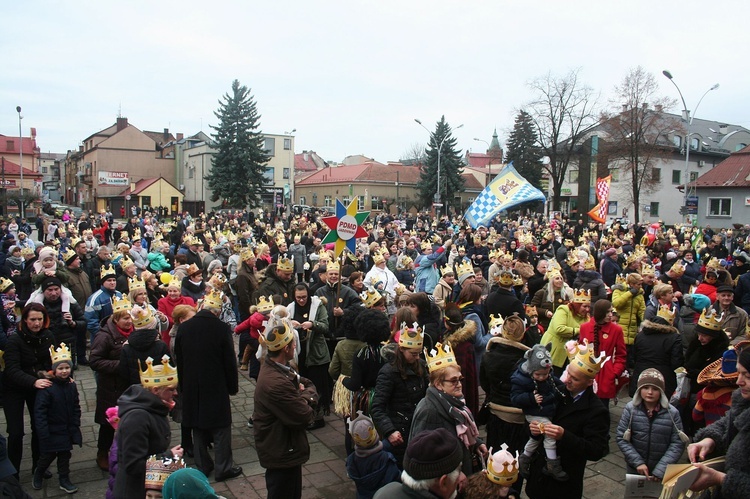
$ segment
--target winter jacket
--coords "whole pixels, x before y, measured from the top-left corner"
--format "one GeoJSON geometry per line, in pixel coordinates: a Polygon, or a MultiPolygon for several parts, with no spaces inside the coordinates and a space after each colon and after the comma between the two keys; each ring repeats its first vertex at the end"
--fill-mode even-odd
{"type": "Polygon", "coordinates": [[[604,257],[601,264],[601,273],[603,282],[610,287],[614,285],[618,274],[622,273],[622,268],[616,261],[609,257],[604,257]]]}
{"type": "Polygon", "coordinates": [[[314,407],[318,401],[318,396],[314,386],[310,380],[300,377],[293,371],[289,370],[267,357],[262,363],[254,394],[253,430],[257,452],[261,466],[267,469],[289,468],[303,464],[309,459],[310,451],[306,430],[307,426],[313,422],[315,413],[314,407]],[[299,384],[304,384],[304,390],[300,390],[299,384]]]}
{"type": "Polygon", "coordinates": [[[346,468],[348,477],[353,480],[357,488],[357,499],[371,499],[380,488],[392,482],[399,482],[401,473],[398,467],[397,461],[393,455],[389,452],[383,450],[367,456],[357,456],[354,452],[347,457],[346,464],[346,468]]]}
{"type": "MultiPolygon", "coordinates": [[[[615,382],[624,372],[627,362],[627,352],[623,335],[623,330],[618,323],[605,323],[600,327],[596,355],[603,351],[610,359],[603,366],[595,378],[598,386],[597,397],[610,399],[615,397],[618,390],[615,382]]],[[[593,318],[581,326],[579,340],[580,345],[587,339],[589,344],[595,344],[595,321],[593,318]]]]}
{"type": "Polygon", "coordinates": [[[378,373],[376,386],[372,403],[371,415],[380,435],[384,439],[396,431],[400,432],[406,444],[415,409],[424,396],[429,383],[428,370],[424,360],[418,360],[422,365],[422,375],[418,376],[414,370],[407,368],[406,379],[403,379],[394,361],[383,366],[378,373]]]}
{"type": "Polygon", "coordinates": [[[603,282],[602,277],[598,272],[591,270],[580,270],[574,283],[574,288],[579,289],[590,290],[591,294],[591,304],[592,308],[596,301],[607,298],[607,293],[604,281],[603,282]]]}
{"type": "MultiPolygon", "coordinates": [[[[476,323],[471,320],[466,320],[463,326],[454,331],[447,331],[442,344],[449,344],[451,349],[460,368],[464,379],[462,383],[462,391],[466,402],[466,406],[471,410],[473,414],[477,414],[479,409],[479,383],[478,378],[479,366],[479,362],[476,361],[475,346],[478,340],[476,336],[477,330],[476,323]]],[[[483,354],[486,342],[481,346],[483,354]]]]}
{"type": "Polygon", "coordinates": [[[715,423],[698,431],[695,437],[696,442],[707,437],[713,439],[716,445],[714,455],[725,455],[725,464],[726,476],[721,486],[721,498],[736,499],[750,497],[750,410],[750,400],[744,398],[740,390],[736,390],[732,396],[732,406],[728,414],[715,423]]]}
{"type": "Polygon", "coordinates": [[[511,393],[510,398],[513,406],[522,409],[525,415],[540,416],[551,419],[555,414],[557,406],[561,404],[564,386],[561,381],[550,372],[548,378],[543,382],[537,382],[531,376],[531,374],[526,372],[519,366],[511,376],[511,393]],[[542,395],[543,399],[541,404],[538,404],[535,399],[535,394],[542,395]]]}
{"type": "Polygon", "coordinates": [[[371,390],[375,388],[381,368],[387,362],[383,355],[384,348],[380,344],[376,345],[371,345],[365,344],[356,354],[352,361],[352,365],[351,376],[343,380],[342,384],[351,391],[356,391],[362,388],[371,390]]]}
{"type": "Polygon", "coordinates": [[[103,324],[95,338],[90,350],[90,367],[97,373],[95,422],[101,424],[109,424],[106,418],[105,410],[118,404],[117,400],[128,386],[126,380],[121,377],[119,366],[122,348],[128,338],[121,333],[110,316],[103,324]]]}
{"type": "MultiPolygon", "coordinates": [[[[313,325],[312,329],[308,332],[306,340],[300,339],[301,343],[300,347],[306,349],[305,363],[307,367],[322,365],[328,364],[331,360],[330,353],[326,341],[326,337],[329,331],[329,319],[327,311],[323,301],[317,296],[309,297],[310,301],[309,316],[313,325]]],[[[296,302],[293,302],[286,307],[290,317],[294,317],[295,312],[296,302]]]]}
{"type": "Polygon", "coordinates": [[[196,302],[192,298],[185,296],[181,296],[176,300],[172,300],[167,296],[158,300],[158,305],[157,310],[163,313],[167,316],[170,328],[174,325],[174,321],[172,315],[175,307],[179,305],[186,305],[195,306],[196,302]]]}
{"type": "Polygon", "coordinates": [[[185,277],[182,281],[181,290],[181,295],[191,298],[196,303],[202,298],[206,292],[206,285],[205,281],[200,281],[200,283],[196,284],[191,281],[189,277],[185,277]]]}
{"type": "MultiPolygon", "coordinates": [[[[746,331],[748,320],[748,314],[742,309],[731,303],[728,310],[723,313],[722,324],[722,328],[729,336],[731,340],[742,339],[746,339],[746,331]]],[[[720,316],[722,313],[721,305],[717,302],[712,305],[712,307],[720,316]]]]}
{"type": "Polygon", "coordinates": [[[164,271],[168,271],[171,267],[163,253],[160,251],[152,252],[148,253],[147,260],[148,258],[148,267],[155,272],[164,271]]]}
{"type": "Polygon", "coordinates": [[[166,452],[170,455],[169,449],[171,437],[170,425],[167,418],[168,408],[156,395],[139,385],[131,385],[115,403],[118,407],[120,420],[118,430],[116,434],[118,450],[117,458],[118,466],[113,495],[114,499],[129,499],[137,497],[145,497],[145,483],[146,461],[151,454],[161,458],[166,452]]]}
{"type": "Polygon", "coordinates": [[[120,376],[126,381],[128,385],[140,384],[140,373],[145,366],[146,359],[150,357],[154,360],[154,364],[160,364],[162,357],[168,353],[168,347],[160,338],[159,333],[154,329],[144,329],[133,331],[128,338],[127,343],[123,345],[120,355],[119,370],[120,368],[120,376]]]}
{"type": "Polygon", "coordinates": [[[547,311],[554,313],[558,307],[568,303],[573,295],[573,290],[567,284],[563,284],[566,291],[566,299],[562,295],[562,289],[553,291],[552,301],[548,301],[548,288],[546,284],[534,294],[530,304],[536,307],[539,318],[539,323],[547,329],[552,318],[547,316],[547,311]]]}
{"type": "Polygon", "coordinates": [[[91,333],[96,334],[100,326],[101,321],[111,316],[113,310],[112,305],[113,296],[122,299],[122,294],[118,291],[110,291],[102,287],[90,296],[85,306],[85,317],[87,325],[87,330],[91,333]]]}
{"type": "Polygon", "coordinates": [[[677,463],[682,455],[685,445],[680,439],[678,431],[683,429],[678,409],[668,404],[667,408],[662,408],[650,419],[643,404],[635,406],[631,400],[624,409],[616,431],[616,441],[624,456],[628,469],[628,473],[637,473],[636,468],[642,464],[646,464],[650,474],[660,479],[664,477],[667,465],[677,463]],[[631,430],[630,442],[623,439],[624,432],[629,429],[631,430]]]}
{"type": "Polygon", "coordinates": [[[618,289],[613,290],[612,301],[612,305],[617,311],[620,316],[618,323],[621,326],[625,336],[625,343],[632,346],[638,333],[639,325],[644,320],[645,309],[644,292],[640,288],[635,295],[628,289],[618,289]]]}
{"type": "Polygon", "coordinates": [[[731,400],[732,394],[736,388],[735,386],[717,386],[709,385],[699,391],[696,398],[696,402],[693,407],[692,416],[692,420],[699,423],[705,423],[700,426],[707,426],[716,422],[728,412],[731,406],[731,400]]]}
{"type": "Polygon", "coordinates": [[[42,376],[38,373],[51,370],[51,361],[49,349],[54,343],[53,334],[47,329],[43,329],[36,336],[19,328],[16,334],[9,336],[4,353],[5,369],[3,375],[3,387],[6,392],[11,391],[28,393],[37,391],[33,384],[42,376]]]}
{"type": "Polygon", "coordinates": [[[272,264],[265,269],[265,278],[253,294],[252,299],[252,303],[257,303],[259,296],[281,295],[282,299],[282,305],[286,306],[294,301],[294,290],[295,282],[293,278],[287,281],[281,279],[276,272],[276,264],[272,264]]]}
{"type": "Polygon", "coordinates": [[[70,303],[70,312],[76,325],[71,327],[62,317],[62,299],[59,299],[55,302],[50,302],[45,298],[43,304],[48,313],[50,322],[48,327],[53,334],[55,340],[55,344],[65,343],[70,346],[75,342],[79,331],[83,333],[86,329],[86,322],[83,309],[78,303],[70,303]]]}
{"type": "Polygon", "coordinates": [[[289,246],[289,254],[294,262],[294,273],[304,273],[304,264],[306,260],[306,249],[304,245],[300,244],[293,244],[289,246]]]}
{"type": "Polygon", "coordinates": [[[430,255],[421,255],[414,261],[415,271],[415,292],[425,292],[431,295],[440,278],[438,270],[438,264],[443,264],[441,259],[444,255],[445,247],[441,246],[430,255]]]}
{"type": "Polygon", "coordinates": [[[444,310],[446,303],[451,301],[452,292],[452,288],[449,284],[448,285],[442,277],[438,282],[436,286],[433,291],[433,296],[435,303],[440,309],[444,310]]]}
{"type": "Polygon", "coordinates": [[[693,339],[685,353],[685,357],[684,366],[687,371],[687,377],[691,383],[691,393],[696,393],[702,388],[697,382],[697,378],[701,371],[711,363],[721,358],[729,343],[729,339],[724,333],[720,331],[717,336],[706,345],[702,345],[697,338],[693,339]]]}
{"type": "MultiPolygon", "coordinates": [[[[644,315],[644,320],[653,321],[656,316],[661,305],[655,296],[653,294],[648,298],[644,315]]],[[[679,312],[680,307],[678,302],[673,302],[672,307],[678,307],[678,312],[675,317],[673,325],[681,334],[685,333],[683,321],[681,315],[679,312]]]]}
{"type": "MultiPolygon", "coordinates": [[[[344,336],[339,330],[343,316],[336,317],[333,310],[336,307],[342,308],[345,314],[351,311],[362,307],[362,301],[359,295],[351,288],[344,285],[338,286],[331,286],[327,284],[320,288],[315,292],[315,296],[320,300],[327,313],[327,330],[324,332],[328,338],[335,338],[344,336]]],[[[313,315],[311,311],[310,315],[313,315]]]]}
{"type": "Polygon", "coordinates": [[[740,307],[748,313],[750,313],[750,272],[742,275],[738,278],[737,283],[735,290],[736,301],[740,307]]]}
{"type": "Polygon", "coordinates": [[[352,373],[352,367],[354,358],[361,349],[367,345],[365,342],[355,339],[351,339],[347,338],[338,342],[334,350],[328,370],[330,377],[335,381],[342,375],[349,377],[352,373]]]}
{"type": "Polygon", "coordinates": [[[635,393],[638,378],[643,371],[648,368],[655,368],[661,373],[665,380],[665,392],[670,397],[676,388],[676,376],[674,370],[683,365],[683,356],[682,341],[680,335],[675,327],[648,320],[644,320],[641,331],[636,337],[632,351],[634,358],[629,360],[634,369],[631,375],[631,382],[629,386],[629,390],[631,398],[635,393]]]}
{"type": "Polygon", "coordinates": [[[250,268],[245,262],[241,262],[237,271],[237,276],[234,283],[234,287],[238,298],[239,308],[239,318],[242,322],[250,316],[249,308],[254,303],[254,294],[258,287],[258,282],[254,269],[250,268]]]}
{"type": "Polygon", "coordinates": [[[544,345],[551,342],[552,346],[551,355],[554,366],[561,368],[565,363],[567,359],[567,352],[565,348],[565,344],[568,340],[577,338],[582,324],[586,322],[588,318],[576,315],[569,306],[559,306],[556,311],[550,322],[549,327],[543,336],[540,343],[544,345]]]}
{"type": "Polygon", "coordinates": [[[526,318],[524,305],[517,297],[513,291],[502,288],[499,288],[487,297],[484,303],[487,316],[500,315],[505,318],[515,313],[519,315],[522,319],[526,318]]]}
{"type": "Polygon", "coordinates": [[[492,403],[504,406],[511,406],[511,376],[515,371],[518,363],[524,356],[525,352],[530,349],[526,345],[500,337],[492,337],[488,344],[480,368],[480,383],[488,398],[492,403]]]}
{"type": "Polygon", "coordinates": [[[51,386],[37,392],[33,415],[39,440],[40,452],[46,453],[70,451],[74,444],[82,446],[82,435],[80,430],[81,418],[81,411],[76,383],[69,378],[64,380],[53,377],[51,386]]]}
{"type": "MultiPolygon", "coordinates": [[[[443,323],[441,310],[439,308],[435,303],[430,302],[430,308],[429,312],[419,312],[416,318],[417,322],[422,329],[425,335],[430,337],[428,341],[425,337],[425,347],[433,346],[439,341],[442,336],[443,330],[443,323]]],[[[479,317],[473,317],[471,318],[479,320],[479,317]]]]}
{"type": "Polygon", "coordinates": [[[83,308],[92,292],[89,276],[84,272],[82,268],[74,269],[67,268],[69,276],[68,287],[77,303],[83,308]]]}

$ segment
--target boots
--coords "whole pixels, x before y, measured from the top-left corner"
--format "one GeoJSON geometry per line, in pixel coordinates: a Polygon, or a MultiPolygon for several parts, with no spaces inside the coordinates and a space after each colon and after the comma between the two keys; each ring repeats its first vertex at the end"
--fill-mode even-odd
{"type": "Polygon", "coordinates": [[[100,449],[97,453],[96,461],[97,465],[101,470],[105,471],[109,471],[108,452],[100,449]]]}
{"type": "Polygon", "coordinates": [[[240,370],[244,371],[248,369],[248,364],[251,353],[251,349],[249,345],[247,345],[244,350],[241,362],[240,369],[240,370]]]}
{"type": "Polygon", "coordinates": [[[561,468],[560,458],[554,459],[547,458],[547,463],[546,467],[543,471],[554,479],[558,481],[567,481],[569,478],[568,474],[561,468]]]}
{"type": "Polygon", "coordinates": [[[41,490],[43,486],[44,476],[44,472],[38,468],[33,472],[32,485],[33,490],[41,490]]]}
{"type": "Polygon", "coordinates": [[[78,487],[73,484],[72,483],[69,478],[69,475],[60,475],[59,480],[59,488],[64,491],[68,494],[72,494],[78,492],[78,487]]]}
{"type": "Polygon", "coordinates": [[[530,468],[532,460],[532,456],[529,456],[524,453],[521,453],[518,458],[519,472],[522,477],[528,478],[530,473],[530,468]]]}

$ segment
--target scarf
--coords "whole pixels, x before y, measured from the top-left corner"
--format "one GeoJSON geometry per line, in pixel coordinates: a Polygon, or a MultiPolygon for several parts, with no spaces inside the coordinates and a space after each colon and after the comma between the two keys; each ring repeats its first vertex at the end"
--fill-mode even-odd
{"type": "Polygon", "coordinates": [[[466,447],[469,448],[477,442],[477,438],[479,434],[474,418],[470,411],[466,406],[464,397],[456,397],[438,390],[432,385],[428,387],[427,391],[432,393],[433,397],[438,400],[442,408],[454,419],[456,426],[456,434],[466,447]]]}
{"type": "Polygon", "coordinates": [[[13,266],[21,268],[24,262],[24,261],[23,257],[19,256],[18,257],[14,256],[10,256],[6,258],[6,261],[10,262],[13,266]]]}
{"type": "Polygon", "coordinates": [[[130,334],[134,331],[134,328],[131,327],[128,331],[125,331],[115,324],[115,326],[117,330],[120,334],[126,338],[129,338],[130,334]]]}

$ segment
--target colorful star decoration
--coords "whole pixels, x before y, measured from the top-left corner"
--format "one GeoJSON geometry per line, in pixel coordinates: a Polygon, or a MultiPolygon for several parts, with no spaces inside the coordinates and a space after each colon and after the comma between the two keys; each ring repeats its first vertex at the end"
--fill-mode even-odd
{"type": "Polygon", "coordinates": [[[338,257],[345,247],[354,254],[356,247],[356,239],[369,237],[367,232],[362,225],[371,212],[357,212],[357,202],[355,198],[346,208],[339,199],[336,199],[336,205],[335,216],[327,217],[322,217],[322,222],[328,226],[329,231],[321,242],[322,246],[328,243],[335,243],[335,256],[338,257]]]}

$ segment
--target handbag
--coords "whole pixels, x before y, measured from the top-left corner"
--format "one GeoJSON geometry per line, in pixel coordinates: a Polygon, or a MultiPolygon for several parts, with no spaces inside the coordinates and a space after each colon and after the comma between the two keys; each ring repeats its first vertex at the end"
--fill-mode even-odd
{"type": "Polygon", "coordinates": [[[486,425],[489,421],[490,416],[491,412],[490,407],[490,402],[488,398],[486,398],[483,404],[475,416],[475,422],[477,426],[481,426],[486,425]]]}

